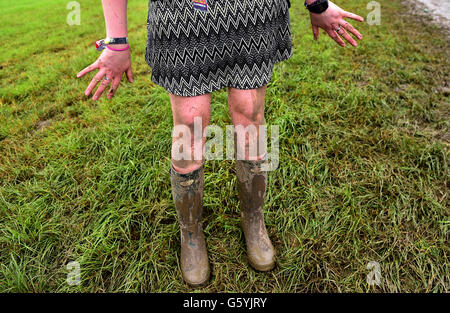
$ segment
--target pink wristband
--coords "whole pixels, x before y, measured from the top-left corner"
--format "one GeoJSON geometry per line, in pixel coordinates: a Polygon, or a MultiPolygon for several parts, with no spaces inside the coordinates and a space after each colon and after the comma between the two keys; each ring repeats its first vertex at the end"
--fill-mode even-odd
{"type": "Polygon", "coordinates": [[[125,51],[129,49],[130,48],[129,44],[126,48],[120,49],[116,49],[112,48],[108,45],[106,45],[106,48],[110,49],[108,50],[117,51],[125,51]]]}

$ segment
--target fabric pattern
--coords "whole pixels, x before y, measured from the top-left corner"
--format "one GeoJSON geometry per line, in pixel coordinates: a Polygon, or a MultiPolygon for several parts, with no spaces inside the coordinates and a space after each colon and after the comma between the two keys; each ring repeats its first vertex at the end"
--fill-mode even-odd
{"type": "Polygon", "coordinates": [[[274,64],[287,59],[292,55],[291,33],[288,0],[150,0],[147,23],[148,33],[146,52],[146,61],[152,69],[152,81],[161,86],[171,93],[182,96],[195,96],[209,93],[227,87],[242,89],[252,89],[261,87],[271,81],[274,64]]]}

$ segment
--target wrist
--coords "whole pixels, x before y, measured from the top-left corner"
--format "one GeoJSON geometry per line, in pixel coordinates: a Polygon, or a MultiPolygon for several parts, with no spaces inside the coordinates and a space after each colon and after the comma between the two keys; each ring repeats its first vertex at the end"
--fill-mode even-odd
{"type": "Polygon", "coordinates": [[[130,46],[128,45],[130,44],[114,44],[113,45],[109,45],[105,46],[113,49],[125,49],[130,46]]]}
{"type": "Polygon", "coordinates": [[[117,52],[128,51],[129,51],[130,47],[129,44],[125,44],[123,45],[108,45],[107,44],[106,49],[117,52]]]}
{"type": "Polygon", "coordinates": [[[129,43],[128,37],[106,37],[106,38],[96,41],[95,44],[97,51],[101,51],[110,45],[116,46],[118,48],[112,48],[109,50],[119,50],[123,47],[129,47],[128,45],[129,43]],[[121,47],[118,46],[123,46],[121,47]]]}
{"type": "Polygon", "coordinates": [[[107,31],[106,32],[106,36],[109,38],[119,38],[128,37],[128,33],[126,32],[111,32],[111,33],[107,31]]]}

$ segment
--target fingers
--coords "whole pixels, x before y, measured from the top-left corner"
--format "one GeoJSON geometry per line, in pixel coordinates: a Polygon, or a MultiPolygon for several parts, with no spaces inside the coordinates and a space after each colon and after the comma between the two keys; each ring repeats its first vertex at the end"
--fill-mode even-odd
{"type": "Polygon", "coordinates": [[[346,45],[345,43],[337,33],[334,29],[327,29],[326,31],[331,38],[337,42],[340,46],[345,47],[346,45]]]}
{"type": "Polygon", "coordinates": [[[362,22],[364,21],[364,18],[360,16],[353,13],[344,11],[343,15],[345,18],[349,18],[357,21],[362,22]]]}
{"type": "Polygon", "coordinates": [[[79,78],[92,71],[99,68],[98,62],[96,62],[92,64],[81,71],[77,74],[77,78],[79,78]]]}
{"type": "Polygon", "coordinates": [[[87,88],[84,95],[89,96],[94,88],[95,88],[99,81],[101,81],[103,77],[105,74],[105,70],[103,69],[101,69],[93,78],[87,88]]]}
{"type": "Polygon", "coordinates": [[[119,75],[115,77],[113,81],[110,89],[108,93],[107,98],[110,99],[114,96],[116,91],[119,86],[121,79],[121,74],[119,77],[119,75]]]}
{"type": "Polygon", "coordinates": [[[315,40],[318,40],[319,35],[320,31],[319,33],[319,27],[314,25],[312,25],[313,35],[315,40]]]}
{"type": "Polygon", "coordinates": [[[341,36],[348,42],[353,46],[357,47],[357,42],[347,33],[343,27],[341,27],[339,31],[337,33],[341,36]]]}
{"type": "Polygon", "coordinates": [[[359,39],[361,40],[362,39],[362,35],[349,23],[345,21],[344,20],[341,24],[344,28],[355,36],[359,39]]]}
{"type": "Polygon", "coordinates": [[[111,83],[112,79],[111,75],[105,75],[101,82],[99,87],[95,93],[92,99],[95,101],[99,99],[99,98],[107,87],[111,83]],[[109,79],[104,79],[107,78],[109,79]]]}
{"type": "Polygon", "coordinates": [[[132,73],[132,69],[130,64],[130,67],[127,69],[126,74],[128,79],[130,83],[133,83],[134,81],[132,73]]]}
{"type": "MultiPolygon", "coordinates": [[[[90,72],[96,69],[100,71],[93,77],[90,83],[84,93],[88,97],[96,87],[100,81],[101,82],[97,90],[92,98],[94,101],[99,99],[108,86],[112,83],[107,96],[109,100],[113,97],[120,83],[123,72],[119,75],[108,69],[108,75],[106,75],[107,70],[104,66],[100,67],[98,62],[95,62],[78,73],[76,77],[81,77],[90,72]],[[104,80],[105,74],[108,79],[109,80],[104,80]]],[[[130,65],[126,72],[127,77],[130,82],[134,82],[131,65],[130,65]]]]}

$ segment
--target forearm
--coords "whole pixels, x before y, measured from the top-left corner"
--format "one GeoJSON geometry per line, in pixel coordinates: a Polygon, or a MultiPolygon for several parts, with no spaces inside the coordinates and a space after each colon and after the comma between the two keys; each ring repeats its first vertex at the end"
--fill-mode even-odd
{"type": "Polygon", "coordinates": [[[104,13],[106,28],[106,33],[107,37],[128,37],[127,24],[127,0],[102,0],[102,4],[104,13]]]}

